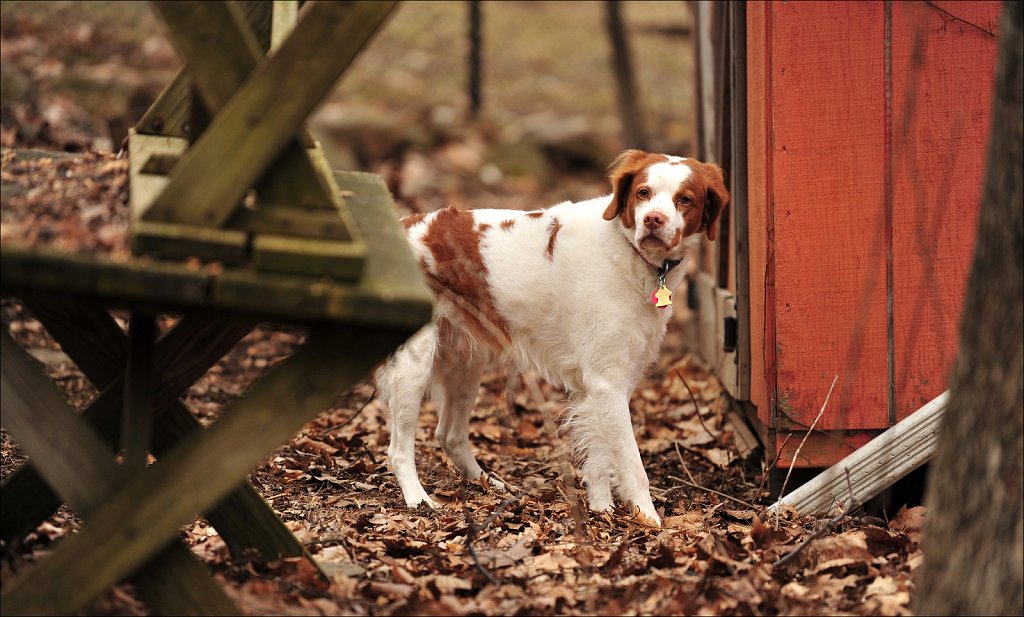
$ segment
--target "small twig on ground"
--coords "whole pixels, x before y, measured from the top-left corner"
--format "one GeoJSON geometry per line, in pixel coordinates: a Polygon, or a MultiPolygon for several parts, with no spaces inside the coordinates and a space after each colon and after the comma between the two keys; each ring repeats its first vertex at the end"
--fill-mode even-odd
{"type": "Polygon", "coordinates": [[[375,468],[379,463],[376,457],[370,449],[365,443],[360,443],[361,447],[371,461],[375,468]]]}
{"type": "Polygon", "coordinates": [[[846,474],[848,489],[850,494],[848,507],[844,511],[828,521],[825,526],[811,533],[801,544],[774,563],[773,566],[778,567],[787,563],[808,546],[815,540],[823,536],[831,531],[846,517],[850,515],[862,505],[854,496],[848,468],[846,474]]]}
{"type": "Polygon", "coordinates": [[[356,412],[343,422],[328,428],[323,431],[325,435],[342,428],[350,423],[361,414],[364,409],[376,398],[378,392],[375,385],[372,392],[370,395],[362,405],[356,412]]]}
{"type": "Polygon", "coordinates": [[[777,464],[781,457],[785,447],[792,435],[792,433],[786,434],[786,436],[781,446],[779,446],[778,451],[775,457],[765,469],[758,487],[757,494],[760,496],[768,479],[770,472],[777,464]]]}
{"type": "Polygon", "coordinates": [[[678,441],[673,441],[674,446],[681,465],[691,482],[696,484],[695,480],[684,461],[680,450],[678,441]]]}
{"type": "Polygon", "coordinates": [[[713,439],[716,444],[720,443],[718,438],[706,425],[700,413],[699,405],[693,392],[679,368],[675,368],[674,371],[686,388],[695,406],[695,412],[700,424],[706,433],[713,439]]]}
{"type": "Polygon", "coordinates": [[[499,475],[493,471],[487,471],[485,475],[491,476],[502,483],[508,492],[512,494],[517,495],[521,494],[521,489],[516,486],[499,475]]]}
{"type": "Polygon", "coordinates": [[[478,555],[475,550],[473,543],[478,533],[486,529],[510,504],[519,499],[518,494],[505,498],[482,525],[476,525],[468,508],[466,509],[465,513],[468,529],[465,541],[465,545],[477,569],[487,578],[489,582],[495,585],[500,585],[500,581],[497,580],[481,562],[478,555]]]}
{"type": "Polygon", "coordinates": [[[756,509],[755,505],[740,499],[718,491],[700,485],[675,476],[670,475],[668,478],[686,485],[721,497],[745,506],[751,509],[756,509]]]}
{"type": "Polygon", "coordinates": [[[838,379],[838,375],[836,375],[825,398],[822,407],[801,441],[791,460],[789,468],[780,491],[779,497],[780,501],[785,494],[785,490],[796,462],[803,446],[823,415],[838,379]]]}

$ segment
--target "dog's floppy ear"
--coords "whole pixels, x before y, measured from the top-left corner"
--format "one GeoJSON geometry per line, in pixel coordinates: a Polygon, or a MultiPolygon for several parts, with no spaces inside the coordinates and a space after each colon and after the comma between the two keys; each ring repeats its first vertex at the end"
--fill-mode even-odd
{"type": "Polygon", "coordinates": [[[652,155],[640,150],[625,150],[611,163],[609,175],[613,191],[611,202],[603,214],[605,220],[612,220],[617,216],[622,215],[622,224],[629,228],[634,227],[633,212],[628,206],[633,181],[637,173],[643,169],[645,160],[652,155]]]}
{"type": "Polygon", "coordinates": [[[707,236],[708,240],[714,241],[717,236],[717,222],[722,212],[730,201],[730,195],[725,185],[725,175],[723,170],[717,165],[710,163],[702,164],[707,185],[707,191],[702,218],[702,227],[707,236]]]}

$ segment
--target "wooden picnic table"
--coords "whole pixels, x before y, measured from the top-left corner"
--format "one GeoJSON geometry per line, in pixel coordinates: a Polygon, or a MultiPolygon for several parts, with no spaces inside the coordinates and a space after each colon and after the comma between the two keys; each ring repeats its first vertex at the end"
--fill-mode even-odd
{"type": "MultiPolygon", "coordinates": [[[[0,609],[5,614],[71,614],[114,584],[131,579],[154,612],[180,614],[236,614],[238,610],[176,535],[200,512],[235,552],[254,547],[267,559],[309,555],[245,478],[262,459],[333,402],[431,317],[432,297],[406,244],[388,189],[377,175],[354,172],[327,173],[318,145],[305,137],[302,121],[390,12],[391,3],[315,3],[296,25],[293,5],[263,3],[155,3],[188,65],[190,79],[177,78],[132,135],[130,171],[131,199],[131,251],[77,250],[59,242],[28,242],[6,232],[0,245],[0,294],[23,301],[100,393],[79,415],[5,331],[2,337],[2,424],[31,459],[3,483],[2,533],[7,541],[27,534],[64,502],[85,520],[80,530],[35,567],[4,583],[0,609]],[[306,343],[204,429],[180,400],[181,393],[262,321],[309,325],[306,343]],[[305,77],[282,97],[268,89],[290,68],[302,67],[305,77]],[[171,330],[157,338],[156,317],[167,313],[182,316],[171,330]],[[204,115],[209,122],[201,133],[174,134],[204,115]],[[110,315],[111,308],[130,314],[127,333],[110,315]],[[269,60],[252,53],[254,39],[264,52],[272,43],[277,50],[269,60]],[[154,114],[163,114],[162,133],[146,129],[154,114]],[[261,200],[254,209],[246,193],[255,186],[261,200]]],[[[31,188],[5,176],[1,206],[5,228],[16,229],[16,202],[31,188]]],[[[4,168],[32,160],[58,162],[75,155],[17,151],[3,154],[4,168]]],[[[90,180],[87,174],[66,179],[70,183],[90,180]]]]}

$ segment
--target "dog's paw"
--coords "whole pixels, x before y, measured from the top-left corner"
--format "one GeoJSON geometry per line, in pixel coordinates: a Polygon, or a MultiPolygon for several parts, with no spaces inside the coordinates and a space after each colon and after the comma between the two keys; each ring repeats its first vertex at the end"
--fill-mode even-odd
{"type": "Polygon", "coordinates": [[[495,477],[483,471],[479,477],[479,481],[482,487],[486,490],[492,490],[511,492],[502,481],[499,480],[495,477]]]}
{"type": "Polygon", "coordinates": [[[406,504],[411,509],[415,509],[422,505],[426,505],[431,509],[436,509],[440,508],[440,504],[439,504],[424,493],[423,495],[412,498],[406,498],[406,504]]]}
{"type": "Polygon", "coordinates": [[[645,512],[638,506],[634,506],[634,512],[631,518],[638,523],[642,525],[654,528],[661,528],[661,520],[659,516],[655,511],[645,512]]]}

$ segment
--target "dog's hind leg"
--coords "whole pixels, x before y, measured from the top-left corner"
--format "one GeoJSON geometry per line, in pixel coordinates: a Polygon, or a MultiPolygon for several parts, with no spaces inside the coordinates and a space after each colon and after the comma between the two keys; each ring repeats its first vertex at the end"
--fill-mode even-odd
{"type": "Polygon", "coordinates": [[[472,453],[468,437],[468,422],[476,400],[483,371],[488,359],[488,353],[479,347],[472,339],[449,321],[441,319],[438,336],[439,344],[433,367],[434,378],[440,387],[441,398],[438,421],[435,433],[440,445],[467,479],[475,480],[485,474],[472,453]]]}
{"type": "Polygon", "coordinates": [[[391,433],[388,451],[388,457],[406,502],[410,508],[425,503],[431,507],[439,507],[425,491],[418,477],[415,460],[415,439],[421,405],[429,380],[436,347],[436,326],[430,325],[423,328],[404,345],[398,349],[376,373],[376,380],[382,399],[390,409],[389,426],[391,433]]]}

